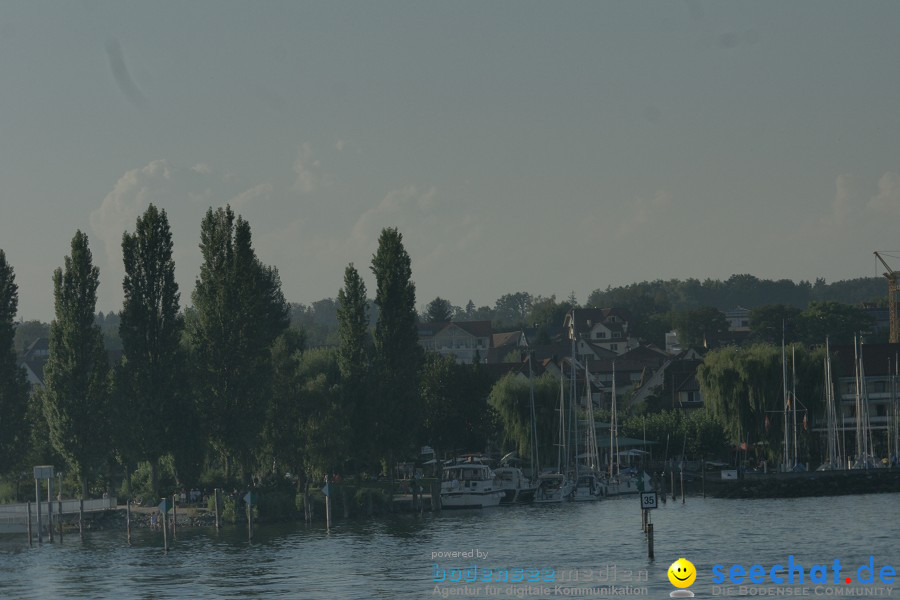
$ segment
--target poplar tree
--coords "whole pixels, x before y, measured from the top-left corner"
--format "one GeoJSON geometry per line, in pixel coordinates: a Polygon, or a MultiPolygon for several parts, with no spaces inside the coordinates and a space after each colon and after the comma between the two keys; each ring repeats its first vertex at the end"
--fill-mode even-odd
{"type": "Polygon", "coordinates": [[[203,262],[192,298],[194,307],[188,328],[197,383],[198,404],[214,444],[225,458],[226,474],[230,476],[231,458],[238,460],[244,482],[249,483],[252,460],[265,420],[272,375],[270,347],[280,333],[289,326],[288,307],[281,290],[281,284],[277,269],[261,264],[252,247],[250,224],[227,207],[215,210],[209,209],[201,225],[201,247],[203,262]]]}
{"type": "Polygon", "coordinates": [[[354,443],[352,447],[357,470],[373,450],[368,429],[373,416],[369,388],[371,380],[371,336],[369,330],[369,316],[365,285],[352,263],[345,268],[344,287],[338,292],[337,303],[338,329],[339,337],[338,360],[342,385],[343,407],[351,422],[350,427],[354,443]]]}
{"type": "Polygon", "coordinates": [[[55,270],[53,277],[55,308],[55,319],[50,326],[49,357],[44,369],[45,381],[44,408],[53,447],[80,476],[83,497],[87,496],[87,481],[91,472],[105,460],[111,452],[108,395],[108,364],[101,331],[94,323],[99,271],[93,264],[87,235],[78,230],[71,243],[71,256],[65,257],[64,268],[55,270]]]}
{"type": "Polygon", "coordinates": [[[420,367],[423,360],[423,351],[418,342],[415,303],[415,286],[411,279],[411,260],[402,243],[402,236],[396,228],[386,228],[381,232],[378,248],[373,257],[371,268],[376,278],[377,291],[375,300],[379,313],[374,334],[374,355],[376,375],[378,379],[376,399],[373,403],[372,427],[376,444],[387,463],[389,474],[393,474],[392,464],[394,456],[411,450],[417,435],[416,427],[419,423],[420,405],[418,392],[420,367]]]}
{"type": "Polygon", "coordinates": [[[14,323],[17,311],[18,291],[13,270],[7,261],[4,251],[0,249],[0,473],[10,472],[26,449],[29,433],[25,425],[25,420],[29,387],[23,370],[18,366],[14,349],[15,328],[14,323]]]}
{"type": "Polygon", "coordinates": [[[197,432],[178,432],[176,426],[183,418],[183,411],[187,410],[181,394],[181,366],[183,362],[179,343],[184,321],[179,312],[179,294],[172,255],[173,243],[167,215],[151,204],[137,221],[134,234],[123,233],[122,246],[125,275],[123,282],[124,302],[119,331],[123,346],[123,355],[118,374],[118,388],[127,420],[123,424],[136,458],[151,462],[153,497],[159,497],[158,460],[173,449],[173,434],[197,435],[197,432]]]}

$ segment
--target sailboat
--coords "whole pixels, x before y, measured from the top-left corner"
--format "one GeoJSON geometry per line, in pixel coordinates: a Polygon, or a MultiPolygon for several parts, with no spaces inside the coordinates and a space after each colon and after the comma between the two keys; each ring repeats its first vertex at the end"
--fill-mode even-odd
{"type": "Polygon", "coordinates": [[[600,499],[603,493],[603,487],[599,470],[599,457],[596,438],[596,428],[594,417],[588,361],[585,359],[585,391],[586,419],[584,453],[580,455],[576,454],[577,476],[572,497],[574,501],[591,501],[600,499]],[[583,459],[584,463],[579,465],[579,461],[583,459]]]}
{"type": "Polygon", "coordinates": [[[638,492],[637,480],[630,475],[620,473],[620,457],[618,440],[616,379],[615,362],[613,362],[610,425],[610,440],[608,472],[603,483],[605,495],[611,496],[638,492]]]}
{"type": "Polygon", "coordinates": [[[818,471],[835,470],[841,470],[843,463],[841,459],[837,425],[837,415],[835,394],[832,376],[831,363],[830,348],[828,339],[826,337],[826,355],[824,361],[826,407],[827,433],[827,457],[825,462],[817,469],[818,471]]]}
{"type": "Polygon", "coordinates": [[[871,438],[871,431],[868,410],[868,397],[862,353],[862,344],[854,340],[854,351],[856,367],[855,422],[856,428],[856,456],[851,466],[852,469],[871,469],[876,467],[872,454],[873,445],[871,438]]]}
{"type": "Polygon", "coordinates": [[[574,485],[567,475],[567,469],[563,469],[563,457],[568,463],[568,447],[566,441],[566,416],[563,374],[561,369],[560,378],[560,395],[558,441],[557,468],[555,472],[541,473],[538,479],[538,484],[534,496],[534,503],[559,503],[570,500],[574,485]]]}

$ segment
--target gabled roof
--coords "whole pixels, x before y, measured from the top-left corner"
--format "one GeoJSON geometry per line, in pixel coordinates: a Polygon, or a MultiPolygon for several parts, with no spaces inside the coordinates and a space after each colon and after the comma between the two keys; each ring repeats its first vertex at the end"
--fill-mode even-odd
{"type": "Polygon", "coordinates": [[[500,348],[508,346],[510,347],[517,346],[523,333],[521,330],[508,332],[498,333],[492,333],[492,348],[500,348]]]}
{"type": "Polygon", "coordinates": [[[445,330],[451,327],[455,327],[475,337],[485,337],[490,338],[492,334],[492,327],[490,321],[441,321],[439,322],[423,322],[417,323],[417,328],[419,337],[432,337],[445,330]]]}
{"type": "Polygon", "coordinates": [[[603,323],[606,327],[610,327],[618,321],[626,323],[630,320],[630,316],[626,310],[614,308],[584,308],[580,309],[574,309],[565,315],[564,326],[569,327],[574,316],[575,329],[577,333],[583,333],[591,330],[594,325],[598,323],[603,323]]]}

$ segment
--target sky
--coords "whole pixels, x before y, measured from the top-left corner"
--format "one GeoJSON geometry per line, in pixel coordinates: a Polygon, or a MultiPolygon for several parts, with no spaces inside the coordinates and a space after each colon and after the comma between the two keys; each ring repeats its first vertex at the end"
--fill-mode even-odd
{"type": "Polygon", "coordinates": [[[205,211],[229,204],[250,223],[258,257],[279,270],[287,300],[306,303],[338,294],[348,262],[357,266],[373,296],[375,285],[369,267],[382,227],[398,227],[411,257],[419,307],[439,295],[455,304],[491,305],[500,295],[520,291],[585,301],[591,290],[662,278],[722,278],[745,272],[762,278],[827,281],[880,275],[873,250],[900,250],[900,3],[890,1],[583,1],[178,1],[123,2],[16,0],[0,3],[0,244],[17,275],[20,319],[53,319],[52,271],[62,265],[76,230],[86,231],[101,278],[97,310],[121,310],[121,238],[151,202],[168,211],[182,302],[188,305],[200,265],[199,229],[205,211]]]}

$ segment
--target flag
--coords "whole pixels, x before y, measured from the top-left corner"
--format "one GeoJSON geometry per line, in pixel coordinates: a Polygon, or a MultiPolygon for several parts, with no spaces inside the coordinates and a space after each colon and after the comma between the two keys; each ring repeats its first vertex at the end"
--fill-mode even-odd
{"type": "Polygon", "coordinates": [[[808,421],[807,416],[808,415],[804,414],[803,421],[803,425],[804,431],[807,431],[808,429],[808,421]]]}
{"type": "Polygon", "coordinates": [[[769,418],[767,414],[764,421],[765,429],[765,431],[768,433],[770,429],[771,423],[769,418]]]}

